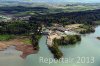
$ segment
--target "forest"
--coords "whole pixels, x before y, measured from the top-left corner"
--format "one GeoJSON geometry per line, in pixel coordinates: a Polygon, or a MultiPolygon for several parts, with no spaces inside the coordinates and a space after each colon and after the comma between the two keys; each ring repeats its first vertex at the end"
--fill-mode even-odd
{"type": "Polygon", "coordinates": [[[3,6],[5,7],[0,7],[0,13],[2,14],[3,13],[12,14],[16,14],[20,12],[33,11],[47,11],[48,9],[49,8],[41,7],[30,7],[18,6],[11,6],[7,7],[3,6]]]}
{"type": "Polygon", "coordinates": [[[61,12],[63,13],[49,14],[43,15],[31,16],[33,17],[29,18],[33,20],[34,23],[34,21],[39,22],[44,22],[44,24],[49,24],[50,26],[50,23],[58,23],[63,25],[70,24],[77,24],[75,23],[84,24],[95,25],[95,22],[93,21],[97,21],[100,20],[100,9],[96,10],[90,10],[86,11],[74,12],[67,13],[61,12]]]}

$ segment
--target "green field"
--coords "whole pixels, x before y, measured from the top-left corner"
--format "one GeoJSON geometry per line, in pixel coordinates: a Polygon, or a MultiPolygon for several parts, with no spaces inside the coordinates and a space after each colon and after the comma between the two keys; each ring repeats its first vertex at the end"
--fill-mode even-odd
{"type": "Polygon", "coordinates": [[[0,41],[6,41],[14,38],[16,36],[12,35],[6,35],[8,34],[4,35],[5,34],[1,35],[0,36],[0,41]]]}

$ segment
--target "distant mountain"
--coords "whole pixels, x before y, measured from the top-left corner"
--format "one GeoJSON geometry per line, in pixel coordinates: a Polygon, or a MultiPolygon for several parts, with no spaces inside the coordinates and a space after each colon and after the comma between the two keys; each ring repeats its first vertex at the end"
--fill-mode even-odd
{"type": "Polygon", "coordinates": [[[13,0],[5,0],[7,1],[1,0],[3,1],[0,0],[0,6],[23,6],[36,7],[41,7],[54,8],[58,8],[64,6],[64,4],[53,3],[49,3],[37,2],[31,2],[25,1],[13,0]]]}
{"type": "Polygon", "coordinates": [[[0,7],[0,12],[8,14],[6,13],[11,14],[13,14],[21,12],[32,11],[37,11],[35,12],[42,11],[47,11],[48,9],[49,8],[41,7],[30,7],[18,6],[13,6],[9,7],[0,7]]]}
{"type": "MultiPolygon", "coordinates": [[[[69,2],[65,3],[67,2],[63,3],[53,2],[54,3],[49,2],[51,3],[47,2],[36,2],[25,0],[0,0],[0,7],[4,7],[5,5],[5,7],[18,6],[31,7],[43,7],[51,9],[53,12],[53,8],[54,10],[57,9],[59,9],[60,12],[63,8],[65,12],[66,11],[75,11],[88,10],[99,9],[100,7],[100,3],[81,3],[75,2],[77,3],[73,2],[69,2]]],[[[57,11],[59,10],[55,10],[57,11]]],[[[36,1],[37,0],[35,0],[35,1],[36,1]]]]}

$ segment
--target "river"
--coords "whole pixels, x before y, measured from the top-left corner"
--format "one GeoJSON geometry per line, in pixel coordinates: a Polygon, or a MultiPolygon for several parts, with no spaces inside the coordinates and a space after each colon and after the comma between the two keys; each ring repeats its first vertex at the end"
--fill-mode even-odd
{"type": "Polygon", "coordinates": [[[13,47],[9,47],[12,48],[10,49],[9,48],[4,51],[0,51],[0,66],[99,66],[100,64],[100,40],[96,39],[96,37],[100,36],[100,26],[98,26],[95,28],[95,32],[90,34],[82,35],[81,38],[82,36],[82,40],[81,42],[74,45],[65,46],[59,47],[60,49],[63,53],[63,58],[67,58],[74,59],[73,61],[67,60],[71,62],[65,63],[54,63],[48,64],[50,63],[44,63],[40,61],[40,57],[46,58],[50,59],[48,58],[53,58],[53,56],[50,51],[49,51],[47,46],[46,43],[46,36],[44,36],[40,39],[39,44],[40,48],[38,53],[36,54],[32,54],[26,57],[28,58],[24,59],[23,59],[18,56],[22,53],[16,50],[11,51],[13,50],[10,50],[13,49],[13,47]],[[10,51],[9,53],[9,49],[10,51]]]}

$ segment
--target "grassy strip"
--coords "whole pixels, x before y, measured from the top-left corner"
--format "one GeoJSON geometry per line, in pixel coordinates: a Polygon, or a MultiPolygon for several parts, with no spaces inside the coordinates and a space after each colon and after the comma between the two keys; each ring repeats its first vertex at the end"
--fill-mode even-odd
{"type": "Polygon", "coordinates": [[[31,40],[27,38],[28,39],[24,39],[22,42],[27,45],[31,45],[32,43],[32,41],[31,40]]]}
{"type": "Polygon", "coordinates": [[[14,35],[13,35],[4,34],[0,35],[0,41],[6,41],[12,39],[16,38],[15,37],[14,35]]]}

